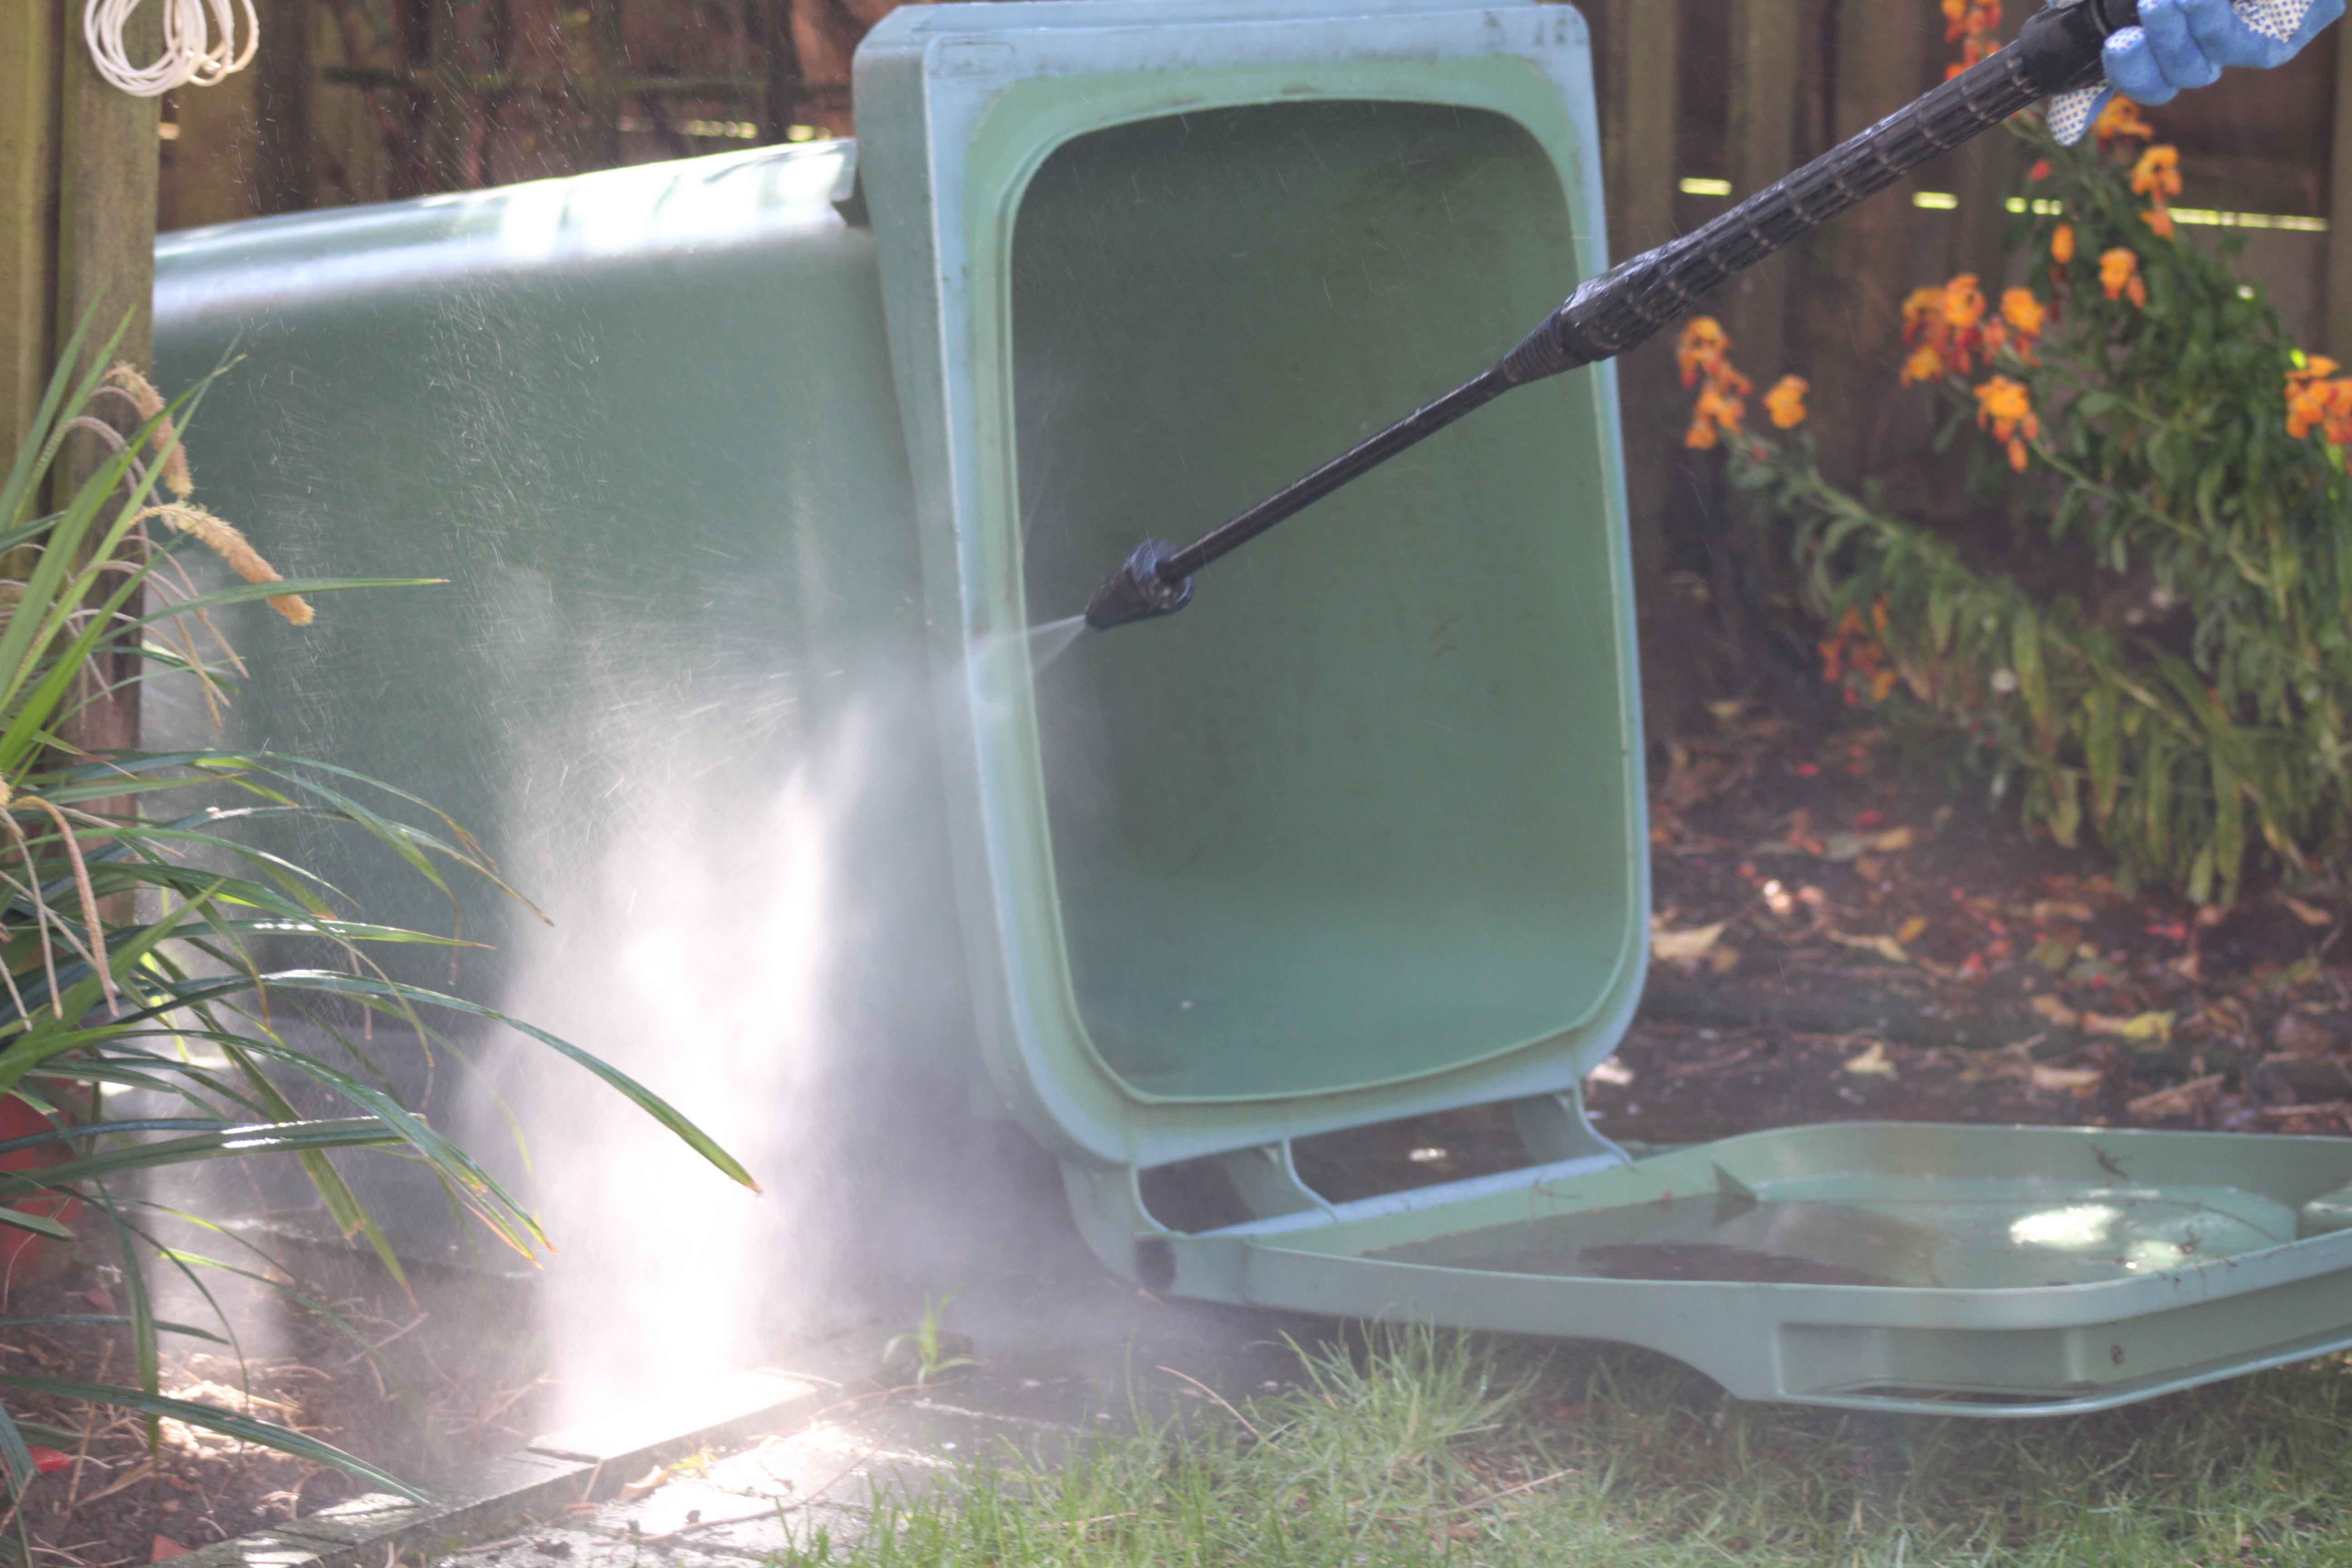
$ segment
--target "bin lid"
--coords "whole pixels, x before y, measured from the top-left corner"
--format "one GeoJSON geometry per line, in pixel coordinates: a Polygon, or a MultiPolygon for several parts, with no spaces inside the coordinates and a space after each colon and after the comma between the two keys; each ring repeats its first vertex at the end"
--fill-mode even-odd
{"type": "Polygon", "coordinates": [[[1513,394],[1213,570],[1182,616],[1109,635],[1060,626],[1139,537],[1189,538],[1483,367],[1605,260],[1587,29],[1568,5],[1391,0],[1085,0],[905,7],[871,32],[856,60],[861,180],[879,256],[894,370],[916,480],[966,931],[992,1080],[1033,1135],[1085,1165],[1146,1166],[1474,1102],[1569,1093],[1619,1039],[1640,990],[1648,899],[1630,585],[1613,374],[1604,366],[1513,394]]]}

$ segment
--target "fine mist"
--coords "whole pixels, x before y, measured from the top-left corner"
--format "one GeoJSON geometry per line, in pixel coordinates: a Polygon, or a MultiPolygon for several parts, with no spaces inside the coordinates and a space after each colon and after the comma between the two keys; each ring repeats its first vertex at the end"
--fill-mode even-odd
{"type": "Polygon", "coordinates": [[[558,1419],[651,1419],[726,1372],[770,1363],[814,1339],[903,1316],[923,1293],[953,1287],[973,1229],[971,1079],[978,1070],[939,833],[930,692],[911,672],[874,663],[814,701],[778,672],[682,647],[667,668],[635,658],[584,658],[561,702],[541,704],[507,738],[511,811],[498,834],[513,879],[546,907],[552,924],[515,921],[502,940],[500,1006],[602,1056],[681,1109],[745,1163],[766,1190],[756,1195],[724,1180],[656,1122],[572,1066],[541,1053],[517,1055],[500,1090],[520,1119],[531,1200],[558,1248],[543,1280],[544,1326],[557,1350],[558,1419]]]}

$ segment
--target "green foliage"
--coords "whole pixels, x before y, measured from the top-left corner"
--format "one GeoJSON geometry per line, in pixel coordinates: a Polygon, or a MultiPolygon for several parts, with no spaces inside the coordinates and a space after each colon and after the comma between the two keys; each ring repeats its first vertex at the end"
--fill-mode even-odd
{"type": "MultiPolygon", "coordinates": [[[[0,489],[0,1088],[51,1118],[52,1131],[0,1142],[0,1153],[46,1157],[38,1168],[0,1172],[0,1199],[51,1201],[70,1193],[103,1219],[121,1253],[139,1384],[104,1388],[5,1373],[0,1388],[110,1402],[156,1419],[168,1415],[339,1466],[400,1491],[402,1482],[301,1434],[162,1395],[159,1340],[203,1331],[153,1317],[144,1272],[152,1258],[199,1283],[198,1270],[241,1270],[156,1240],[149,1224],[169,1212],[116,1186],[120,1177],[193,1161],[294,1159],[345,1235],[365,1237],[396,1276],[398,1260],[336,1162],[347,1150],[383,1149],[418,1161],[497,1237],[529,1256],[546,1242],[535,1219],[469,1156],[399,1100],[377,1053],[407,1045],[448,1049],[433,1019],[452,1013],[490,1019],[578,1063],[655,1117],[733,1180],[752,1185],[743,1168],[681,1113],[615,1069],[556,1037],[470,1003],[389,979],[368,956],[383,943],[451,943],[450,939],[362,922],[337,910],[343,895],[303,868],[240,840],[238,824],[263,817],[308,816],[370,836],[398,863],[442,886],[446,868],[494,880],[497,873],[460,828],[419,800],[331,765],[257,752],[90,753],[77,747],[78,720],[113,688],[166,673],[195,678],[216,698],[227,677],[198,661],[194,628],[210,629],[206,613],[235,603],[392,584],[348,580],[271,581],[265,564],[240,573],[265,579],[199,595],[170,557],[201,532],[150,542],[150,524],[182,528],[150,504],[194,393],[125,441],[84,415],[101,400],[110,342],[82,364],[78,333],[0,489]],[[69,433],[78,427],[111,445],[114,454],[53,513],[39,510],[69,433]],[[306,942],[335,966],[266,969],[262,941],[306,942]],[[165,1112],[109,1121],[107,1090],[133,1090],[165,1112]],[[394,1024],[389,1047],[350,1026],[380,1017],[394,1024]],[[331,1113],[298,1110],[294,1095],[331,1113]]],[[[0,1461],[13,1490],[34,1475],[18,1425],[0,1406],[0,1461]]],[[[36,1205],[0,1208],[0,1226],[64,1235],[36,1205]]],[[[242,541],[207,517],[211,542],[236,564],[242,541]]]]}
{"type": "Polygon", "coordinates": [[[2025,823],[2074,845],[2087,827],[2131,881],[2177,887],[2197,901],[2232,901],[2249,867],[2330,865],[2352,845],[2346,701],[2352,693],[2352,496],[2342,451],[2318,431],[2298,438],[2286,424],[2286,378],[2304,363],[2266,297],[2242,284],[2223,255],[2156,233],[2114,154],[2058,147],[2036,128],[2025,133],[2049,169],[2010,233],[2053,320],[2037,346],[2011,342],[1969,376],[1945,375],[1929,389],[1947,415],[1939,440],[1968,442],[1974,522],[1959,530],[1894,517],[1825,481],[1803,437],[1731,440],[1732,479],[1791,525],[1809,607],[1830,622],[1885,606],[1884,646],[1901,679],[1894,698],[1967,734],[1990,764],[1995,798],[2013,794],[2025,823]],[[2012,472],[1999,437],[1983,429],[1971,384],[1995,373],[2024,384],[2040,422],[2023,473],[2012,472]],[[1984,563],[2006,516],[2036,533],[2029,584],[1984,563]],[[2120,248],[2134,257],[2146,303],[2102,285],[2102,254],[2120,248]],[[2060,266],[2051,248],[2060,225],[2071,226],[2074,256],[2060,266]]]}
{"type": "Polygon", "coordinates": [[[978,1365],[976,1359],[963,1352],[969,1342],[944,1329],[945,1310],[957,1292],[951,1291],[935,1302],[928,1300],[915,1328],[893,1337],[884,1347],[882,1359],[886,1367],[907,1366],[913,1373],[916,1386],[926,1386],[950,1373],[978,1365]]]}
{"type": "Polygon", "coordinates": [[[1409,1568],[2141,1568],[2152,1564],[2352,1564],[2351,1378],[2337,1357],[2095,1415],[2022,1422],[1902,1417],[1740,1402],[1662,1357],[1614,1350],[1590,1356],[1408,1330],[1385,1336],[1362,1355],[1322,1348],[1304,1357],[1304,1388],[1071,1443],[1066,1454],[962,1453],[953,1473],[879,1496],[869,1527],[850,1540],[788,1514],[802,1533],[773,1563],[866,1568],[1328,1568],[1336,1563],[1409,1568]]]}

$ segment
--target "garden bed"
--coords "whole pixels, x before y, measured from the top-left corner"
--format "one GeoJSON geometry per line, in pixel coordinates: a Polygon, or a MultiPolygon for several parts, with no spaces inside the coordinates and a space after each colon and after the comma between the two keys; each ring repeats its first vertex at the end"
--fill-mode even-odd
{"type": "MultiPolygon", "coordinates": [[[[301,1271],[304,1287],[341,1319],[341,1327],[257,1283],[207,1276],[230,1328],[177,1300],[159,1314],[236,1341],[236,1345],[164,1336],[159,1384],[163,1394],[238,1412],[327,1441],[406,1479],[463,1474],[519,1447],[546,1424],[553,1386],[523,1279],[446,1269],[411,1268],[413,1297],[387,1279],[373,1260],[337,1248],[272,1241],[269,1250],[301,1271]]],[[[96,1568],[143,1563],[313,1514],[372,1489],[333,1468],[165,1419],[151,1450],[143,1416],[51,1395],[10,1395],[18,1417],[88,1435],[26,1494],[22,1521],[39,1563],[96,1568]]],[[[0,1367],[58,1378],[135,1385],[135,1353],[127,1327],[74,1325],[13,1328],[0,1332],[0,1367]]],[[[8,1289],[6,1317],[123,1313],[121,1276],[85,1243],[53,1279],[8,1289]]]]}

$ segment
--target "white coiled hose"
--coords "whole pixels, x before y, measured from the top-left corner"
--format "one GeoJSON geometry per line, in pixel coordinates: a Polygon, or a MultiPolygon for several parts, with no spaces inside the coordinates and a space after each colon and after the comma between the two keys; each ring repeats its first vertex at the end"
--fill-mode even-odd
{"type": "Polygon", "coordinates": [[[136,65],[130,59],[124,36],[127,26],[143,0],[87,0],[83,21],[84,36],[96,68],[106,80],[129,94],[152,98],[187,85],[209,86],[248,66],[258,44],[258,21],[252,0],[163,0],[163,52],[149,64],[136,65]],[[242,44],[239,48],[238,9],[242,12],[242,44]]]}

